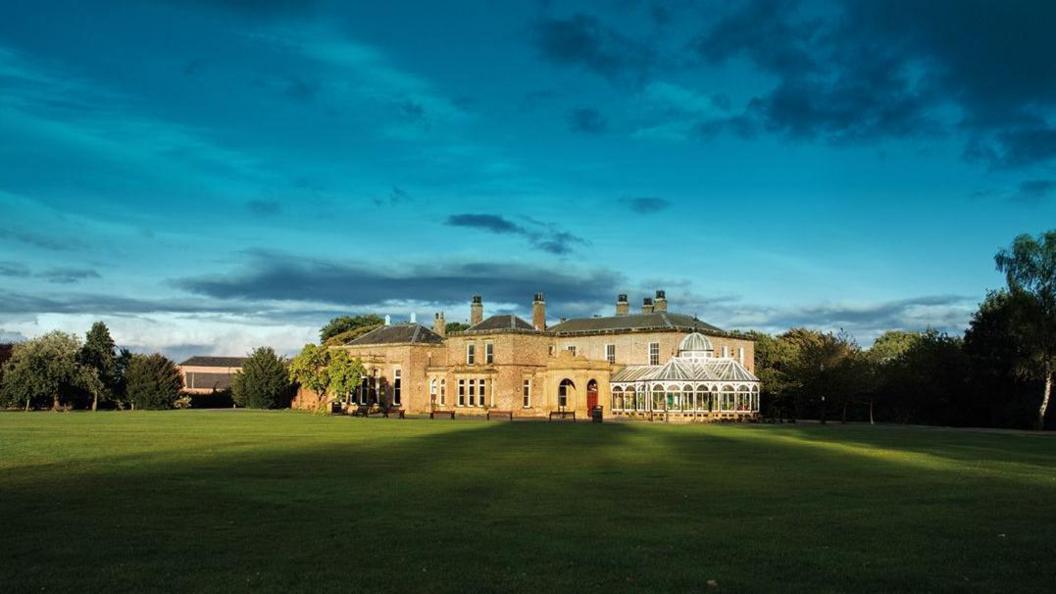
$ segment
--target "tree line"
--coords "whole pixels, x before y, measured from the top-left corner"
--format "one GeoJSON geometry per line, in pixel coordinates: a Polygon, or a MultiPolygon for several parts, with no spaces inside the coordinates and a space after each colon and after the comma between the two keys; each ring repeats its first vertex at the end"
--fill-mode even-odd
{"type": "Polygon", "coordinates": [[[747,333],[756,340],[756,370],[762,384],[762,405],[764,414],[776,419],[810,418],[967,426],[1018,427],[1044,428],[1056,364],[1056,230],[1035,237],[1023,235],[995,256],[996,268],[1005,275],[1007,287],[988,293],[962,337],[931,330],[921,332],[891,331],[882,334],[869,349],[861,348],[850,335],[797,328],[776,336],[755,332],[747,333]]]}

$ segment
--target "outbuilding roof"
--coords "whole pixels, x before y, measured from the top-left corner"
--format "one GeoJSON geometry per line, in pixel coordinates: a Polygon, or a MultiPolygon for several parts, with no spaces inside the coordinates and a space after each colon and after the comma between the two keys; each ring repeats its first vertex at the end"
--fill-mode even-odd
{"type": "Polygon", "coordinates": [[[216,356],[193,356],[179,364],[183,366],[216,367],[221,368],[234,368],[241,367],[247,359],[246,357],[216,356]]]}
{"type": "Polygon", "coordinates": [[[443,338],[431,330],[416,323],[404,323],[380,327],[365,334],[348,343],[348,346],[383,344],[404,344],[408,343],[431,344],[443,344],[443,338]]]}
{"type": "Polygon", "coordinates": [[[687,315],[667,312],[654,312],[614,316],[576,319],[568,320],[550,328],[551,332],[557,335],[567,335],[657,330],[726,334],[722,329],[687,315]]]}

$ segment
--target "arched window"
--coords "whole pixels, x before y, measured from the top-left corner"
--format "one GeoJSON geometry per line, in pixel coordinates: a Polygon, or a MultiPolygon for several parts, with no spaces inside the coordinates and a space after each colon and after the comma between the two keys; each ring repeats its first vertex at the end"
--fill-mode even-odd
{"type": "Polygon", "coordinates": [[[737,389],[736,409],[740,412],[748,412],[751,408],[751,403],[750,390],[748,386],[741,384],[737,389]]]}
{"type": "Polygon", "coordinates": [[[614,386],[612,390],[612,411],[622,411],[624,407],[623,398],[624,396],[622,387],[618,386],[614,386]]]}
{"type": "Polygon", "coordinates": [[[436,379],[432,378],[429,383],[430,404],[434,405],[437,404],[438,394],[438,383],[436,379]]]}
{"type": "Polygon", "coordinates": [[[709,395],[708,386],[701,384],[696,387],[696,412],[707,412],[709,409],[709,395]]]}
{"type": "Polygon", "coordinates": [[[634,385],[630,385],[625,389],[624,393],[625,411],[632,411],[639,410],[640,406],[638,400],[639,396],[638,396],[634,385]]]}
{"type": "Polygon", "coordinates": [[[573,382],[569,379],[565,379],[560,382],[558,389],[558,404],[559,408],[565,408],[569,405],[570,397],[574,392],[575,387],[573,382]]]}
{"type": "Polygon", "coordinates": [[[695,407],[695,398],[693,388],[691,385],[684,385],[682,388],[682,402],[681,411],[692,411],[695,407]]]}
{"type": "Polygon", "coordinates": [[[663,410],[664,402],[664,386],[657,384],[652,387],[652,395],[651,410],[663,410]]]}
{"type": "Polygon", "coordinates": [[[735,410],[735,395],[733,386],[729,385],[724,385],[721,392],[720,409],[723,413],[735,410]]]}

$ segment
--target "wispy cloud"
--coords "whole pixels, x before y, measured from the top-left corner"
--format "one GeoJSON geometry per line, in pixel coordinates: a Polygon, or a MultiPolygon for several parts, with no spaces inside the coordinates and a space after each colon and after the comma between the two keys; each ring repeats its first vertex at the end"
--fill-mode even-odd
{"type": "Polygon", "coordinates": [[[513,222],[502,216],[490,214],[465,213],[450,215],[445,222],[450,226],[472,228],[498,234],[514,235],[524,237],[535,247],[546,252],[557,255],[564,255],[572,252],[576,246],[587,245],[586,240],[569,232],[558,229],[553,225],[529,219],[526,221],[533,226],[531,228],[513,222]]]}

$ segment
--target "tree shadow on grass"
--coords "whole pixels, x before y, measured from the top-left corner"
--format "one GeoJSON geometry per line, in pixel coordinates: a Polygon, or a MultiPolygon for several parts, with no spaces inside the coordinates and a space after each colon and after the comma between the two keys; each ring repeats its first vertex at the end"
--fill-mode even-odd
{"type": "MultiPolygon", "coordinates": [[[[747,438],[740,428],[673,428],[617,424],[464,423],[295,417],[273,432],[259,428],[213,440],[197,437],[181,448],[160,448],[145,457],[133,449],[75,470],[45,463],[4,472],[1,508],[7,580],[14,590],[345,590],[453,591],[479,590],[700,590],[713,578],[725,589],[841,590],[944,589],[965,584],[957,573],[968,572],[976,587],[995,586],[979,575],[988,570],[1028,590],[1040,583],[1018,541],[1003,553],[990,546],[959,550],[946,539],[983,534],[949,523],[959,512],[925,515],[930,508],[906,509],[897,489],[906,489],[908,498],[950,485],[893,462],[866,465],[853,456],[786,443],[747,438]],[[1010,550],[1021,560],[1018,576],[1004,570],[1010,550]],[[930,563],[948,563],[957,549],[963,557],[945,568],[930,563]],[[873,480],[899,480],[885,490],[873,480]]],[[[1035,506],[1020,509],[1009,524],[1019,526],[1035,506]]],[[[1051,492],[1034,503],[1052,504],[1051,492]]],[[[1000,498],[1022,489],[1014,483],[1000,498]]]]}

